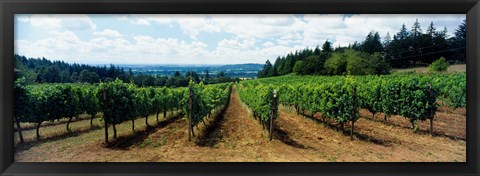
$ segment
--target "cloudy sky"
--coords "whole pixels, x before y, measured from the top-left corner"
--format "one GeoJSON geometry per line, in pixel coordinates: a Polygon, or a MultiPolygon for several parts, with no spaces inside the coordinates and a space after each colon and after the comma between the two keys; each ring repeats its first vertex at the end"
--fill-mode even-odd
{"type": "Polygon", "coordinates": [[[465,14],[455,15],[324,15],[28,15],[24,14],[15,16],[15,53],[31,57],[44,57],[51,60],[61,60],[71,63],[98,64],[223,64],[250,63],[263,63],[268,59],[272,61],[278,56],[283,56],[290,52],[307,47],[312,48],[323,43],[327,40],[331,41],[336,46],[345,46],[356,41],[362,41],[370,31],[378,31],[383,39],[388,31],[392,37],[399,31],[404,22],[409,30],[417,18],[424,32],[432,20],[438,30],[447,27],[450,37],[465,17],[465,14]]]}

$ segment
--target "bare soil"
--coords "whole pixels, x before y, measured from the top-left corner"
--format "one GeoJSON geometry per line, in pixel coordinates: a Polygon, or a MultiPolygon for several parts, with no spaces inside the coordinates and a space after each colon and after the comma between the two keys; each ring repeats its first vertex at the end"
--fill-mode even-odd
{"type": "Polygon", "coordinates": [[[438,112],[435,122],[435,133],[433,137],[428,134],[429,122],[420,122],[420,131],[415,133],[411,130],[409,122],[402,117],[390,117],[387,122],[383,122],[383,114],[374,119],[369,111],[361,110],[362,117],[355,123],[354,140],[350,139],[349,130],[350,125],[346,125],[344,134],[340,129],[339,125],[332,121],[323,121],[320,114],[310,117],[299,115],[289,107],[280,107],[279,116],[275,122],[274,137],[273,141],[269,141],[267,131],[251,116],[251,112],[240,100],[234,86],[229,103],[225,109],[218,108],[213,113],[212,117],[208,118],[205,124],[201,123],[194,129],[195,137],[189,143],[186,118],[175,113],[157,123],[153,114],[149,119],[149,123],[155,125],[151,127],[146,127],[144,118],[137,119],[135,133],[131,129],[131,122],[126,122],[117,126],[119,138],[113,147],[105,147],[103,143],[104,137],[103,128],[98,120],[94,120],[96,128],[90,128],[88,120],[75,122],[71,125],[77,132],[57,132],[65,128],[64,125],[45,126],[40,129],[45,137],[39,142],[34,141],[30,133],[25,136],[31,142],[16,146],[15,160],[21,162],[35,162],[39,161],[56,162],[165,162],[199,161],[214,162],[261,162],[265,161],[274,162],[306,162],[310,161],[321,162],[385,162],[408,161],[420,162],[427,161],[466,162],[466,152],[465,129],[466,123],[465,116],[448,112],[438,112]]]}

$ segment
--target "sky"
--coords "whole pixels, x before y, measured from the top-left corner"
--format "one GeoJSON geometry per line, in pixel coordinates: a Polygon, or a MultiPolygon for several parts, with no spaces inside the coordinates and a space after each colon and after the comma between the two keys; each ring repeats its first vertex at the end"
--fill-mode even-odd
{"type": "Polygon", "coordinates": [[[222,64],[263,63],[267,60],[274,61],[277,57],[306,48],[314,48],[318,45],[322,45],[326,40],[332,42],[334,47],[345,46],[356,41],[362,42],[370,31],[377,31],[383,40],[388,32],[391,37],[398,32],[404,23],[409,30],[417,18],[421,25],[421,29],[425,32],[432,21],[438,31],[446,27],[450,37],[466,17],[465,14],[428,15],[424,14],[393,15],[375,14],[320,14],[236,15],[219,14],[214,15],[190,14],[129,15],[71,14],[17,14],[14,21],[15,53],[28,57],[39,58],[44,57],[50,60],[60,60],[70,63],[93,64],[222,64]]]}

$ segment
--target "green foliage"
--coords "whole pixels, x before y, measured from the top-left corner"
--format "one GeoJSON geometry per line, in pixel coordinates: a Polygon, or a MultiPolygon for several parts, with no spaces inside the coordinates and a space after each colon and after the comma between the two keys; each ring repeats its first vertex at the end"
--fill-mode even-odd
{"type": "Polygon", "coordinates": [[[441,57],[441,58],[435,61],[431,64],[429,66],[429,71],[432,72],[443,72],[447,71],[449,65],[445,58],[443,57],[441,57]]]}
{"type": "Polygon", "coordinates": [[[137,112],[138,110],[138,115],[143,117],[147,117],[151,114],[157,113],[156,112],[156,110],[153,103],[154,103],[155,93],[155,89],[150,87],[151,88],[137,88],[135,91],[136,100],[134,103],[136,104],[135,109],[137,112]]]}
{"type": "MultiPolygon", "coordinates": [[[[332,48],[332,43],[326,41],[323,45],[321,51],[317,46],[314,50],[306,49],[296,51],[283,56],[278,56],[273,67],[277,74],[272,76],[291,74],[293,72],[303,75],[311,75],[315,74],[326,75],[340,75],[348,73],[346,63],[342,58],[341,53],[350,49],[371,55],[372,56],[361,57],[356,57],[350,62],[349,67],[350,72],[355,75],[378,74],[388,74],[391,68],[407,68],[413,66],[423,66],[431,63],[443,55],[450,63],[465,63],[466,53],[466,23],[464,19],[455,31],[455,36],[449,38],[446,27],[442,30],[437,30],[432,21],[426,32],[422,32],[421,26],[417,19],[413,24],[410,31],[404,23],[396,34],[392,38],[388,32],[382,44],[378,32],[373,31],[368,34],[363,42],[355,42],[347,47],[342,47],[332,48]],[[316,63],[313,71],[309,68],[310,63],[307,58],[311,56],[319,56],[320,58],[316,63]],[[299,66],[303,65],[307,70],[294,69],[295,65],[302,60],[299,66]],[[330,58],[329,63],[325,61],[330,58]],[[363,67],[368,65],[368,68],[363,67]]],[[[266,75],[259,72],[259,77],[268,77],[273,75],[266,75]]]]}
{"type": "Polygon", "coordinates": [[[383,46],[380,40],[380,37],[377,31],[375,34],[372,30],[366,37],[365,42],[364,40],[362,47],[361,45],[361,50],[367,53],[371,54],[379,52],[383,52],[383,46]]]}
{"type": "Polygon", "coordinates": [[[374,70],[373,69],[367,60],[363,57],[357,52],[349,52],[349,50],[346,54],[347,63],[346,66],[346,71],[351,75],[365,75],[374,74],[374,70]]]}
{"type": "Polygon", "coordinates": [[[268,77],[275,76],[272,74],[277,72],[276,71],[272,71],[273,67],[269,60],[267,60],[263,68],[258,72],[257,77],[260,78],[264,77],[268,77]]]}
{"type": "Polygon", "coordinates": [[[57,88],[59,88],[60,93],[54,97],[60,97],[59,104],[59,106],[55,107],[61,111],[61,113],[57,115],[61,117],[67,118],[71,118],[81,113],[82,113],[81,106],[80,98],[81,96],[81,92],[79,87],[68,84],[65,84],[61,85],[57,85],[57,88]]]}
{"type": "MultiPolygon", "coordinates": [[[[320,56],[314,55],[310,56],[308,56],[308,57],[304,59],[303,69],[302,73],[303,75],[308,74],[319,74],[323,72],[323,64],[324,64],[321,60],[320,56]]],[[[300,62],[302,61],[298,61],[296,62],[300,62]]]]}
{"type": "Polygon", "coordinates": [[[458,73],[456,74],[443,74],[421,75],[414,74],[377,76],[371,75],[350,77],[352,76],[288,76],[273,78],[262,79],[254,81],[246,81],[239,85],[239,92],[243,101],[250,107],[257,107],[256,103],[268,100],[268,98],[259,99],[260,95],[253,95],[250,97],[242,96],[242,94],[256,94],[266,87],[279,90],[279,102],[284,105],[295,107],[299,112],[320,113],[326,118],[330,118],[338,122],[355,121],[358,117],[358,109],[353,109],[353,107],[364,108],[373,113],[383,112],[387,115],[400,115],[409,119],[416,128],[417,121],[422,120],[433,119],[437,108],[436,99],[440,98],[447,102],[449,106],[456,108],[466,106],[466,73],[458,73]],[[354,87],[356,87],[357,99],[353,93],[354,87]]]}
{"type": "Polygon", "coordinates": [[[346,71],[347,60],[344,53],[340,53],[336,52],[332,54],[332,56],[328,59],[327,59],[324,66],[328,74],[333,75],[341,75],[345,73],[346,71]]]}
{"type": "Polygon", "coordinates": [[[191,80],[189,84],[189,90],[186,90],[182,100],[180,100],[184,111],[188,113],[189,116],[191,112],[192,122],[192,127],[200,122],[216,108],[225,105],[228,101],[232,84],[230,83],[226,84],[204,85],[203,83],[197,84],[191,80]],[[190,112],[189,105],[189,95],[192,99],[192,108],[190,112]]]}
{"type": "Polygon", "coordinates": [[[304,63],[304,61],[299,61],[297,62],[296,62],[293,68],[293,72],[294,72],[301,75],[305,74],[304,63]]]}
{"type": "Polygon", "coordinates": [[[116,79],[115,81],[106,83],[100,83],[99,99],[101,99],[100,103],[104,114],[104,120],[106,120],[108,124],[118,124],[125,121],[132,119],[132,112],[135,112],[134,105],[135,99],[136,101],[135,94],[135,87],[133,84],[123,83],[123,81],[116,79]]]}
{"type": "MultiPolygon", "coordinates": [[[[272,116],[273,108],[273,91],[279,89],[274,89],[274,86],[264,85],[258,82],[244,82],[237,84],[237,88],[239,95],[241,99],[253,112],[254,117],[260,119],[263,125],[267,124],[272,116]]],[[[275,109],[278,109],[278,103],[275,107],[275,109]]],[[[277,113],[279,112],[274,112],[277,113]]],[[[276,117],[279,115],[275,116],[276,117]]]]}
{"type": "Polygon", "coordinates": [[[28,118],[32,109],[31,108],[31,101],[29,93],[26,87],[26,80],[25,78],[21,78],[16,81],[15,80],[14,91],[14,113],[16,117],[20,119],[20,121],[28,121],[24,118],[28,118]]]}
{"type": "Polygon", "coordinates": [[[390,68],[386,62],[382,59],[379,53],[375,53],[371,54],[361,52],[350,49],[347,49],[341,52],[337,52],[333,53],[332,57],[328,59],[325,63],[326,72],[332,75],[343,75],[347,74],[354,75],[363,75],[382,74],[386,74],[390,72],[390,68]]]}
{"type": "MultiPolygon", "coordinates": [[[[110,67],[91,66],[87,65],[70,64],[60,61],[53,62],[46,59],[45,58],[41,59],[28,58],[19,55],[15,55],[15,80],[21,78],[26,78],[27,84],[42,83],[90,83],[111,82],[118,78],[119,79],[126,83],[133,83],[140,87],[156,86],[179,87],[184,87],[188,86],[188,81],[192,78],[197,83],[202,81],[199,75],[193,71],[187,71],[185,75],[181,75],[180,71],[176,71],[174,75],[170,76],[166,76],[143,74],[142,73],[134,75],[131,69],[126,73],[124,69],[114,65],[110,65],[110,67]]],[[[209,75],[203,80],[205,84],[212,84],[238,81],[239,79],[226,76],[225,72],[220,71],[217,77],[213,78],[209,75]]],[[[268,75],[276,75],[275,70],[271,69],[268,75]]]]}
{"type": "Polygon", "coordinates": [[[382,83],[382,79],[378,76],[371,76],[370,79],[363,79],[366,81],[361,84],[365,86],[359,86],[358,89],[358,95],[360,98],[361,103],[361,107],[362,107],[368,110],[374,115],[379,112],[383,112],[383,106],[381,93],[382,83]]]}
{"type": "Polygon", "coordinates": [[[354,96],[354,91],[356,88],[356,80],[352,77],[301,77],[296,80],[292,79],[282,79],[261,81],[263,83],[273,87],[273,89],[279,88],[280,103],[286,105],[296,107],[298,111],[303,113],[305,110],[313,114],[319,112],[325,117],[333,119],[339,122],[355,121],[358,117],[359,106],[360,108],[358,96],[354,96]],[[356,108],[354,110],[354,104],[356,108]]]}
{"type": "Polygon", "coordinates": [[[87,85],[81,85],[81,95],[80,99],[81,105],[81,109],[85,111],[88,114],[92,116],[94,116],[99,112],[101,111],[100,101],[97,97],[97,96],[99,93],[99,88],[100,87],[91,85],[85,84],[87,85]]]}
{"type": "Polygon", "coordinates": [[[79,82],[88,83],[94,83],[99,82],[100,78],[97,73],[88,71],[88,70],[85,69],[81,71],[79,76],[78,79],[79,82]]]}
{"type": "Polygon", "coordinates": [[[439,99],[440,99],[447,103],[450,107],[455,108],[466,107],[466,74],[464,71],[463,73],[445,74],[438,74],[432,75],[426,78],[433,84],[433,86],[439,90],[438,95],[439,99]]]}

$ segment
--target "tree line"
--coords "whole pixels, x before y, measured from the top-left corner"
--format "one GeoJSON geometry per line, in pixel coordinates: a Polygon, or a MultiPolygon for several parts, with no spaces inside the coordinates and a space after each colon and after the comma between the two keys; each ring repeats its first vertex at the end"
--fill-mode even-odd
{"type": "Polygon", "coordinates": [[[141,87],[150,86],[185,87],[187,86],[191,77],[197,84],[202,81],[206,84],[211,84],[238,81],[238,78],[233,78],[226,76],[224,72],[221,72],[215,76],[211,76],[207,69],[205,75],[202,77],[193,71],[187,71],[185,75],[181,75],[177,70],[172,76],[147,75],[142,73],[134,75],[131,69],[126,70],[118,66],[112,64],[109,66],[94,66],[83,64],[71,64],[61,61],[51,61],[45,58],[29,58],[19,55],[15,55],[14,58],[15,61],[16,79],[24,77],[26,80],[27,84],[40,83],[91,83],[110,82],[118,78],[124,82],[131,82],[141,87]]]}
{"type": "Polygon", "coordinates": [[[455,31],[452,37],[448,36],[446,27],[440,30],[436,28],[433,22],[428,25],[427,29],[424,33],[417,19],[409,30],[404,23],[399,31],[392,38],[388,32],[382,41],[378,32],[372,31],[366,36],[364,41],[360,42],[355,42],[349,46],[333,48],[332,43],[327,40],[320,49],[319,45],[313,49],[306,48],[286,55],[277,57],[273,65],[268,59],[257,75],[258,78],[266,77],[279,76],[294,73],[302,75],[343,75],[347,74],[358,75],[381,74],[388,74],[392,68],[405,68],[417,66],[426,66],[442,57],[452,64],[466,62],[466,19],[461,23],[455,31]]]}

